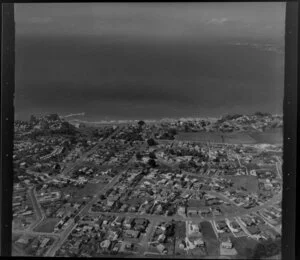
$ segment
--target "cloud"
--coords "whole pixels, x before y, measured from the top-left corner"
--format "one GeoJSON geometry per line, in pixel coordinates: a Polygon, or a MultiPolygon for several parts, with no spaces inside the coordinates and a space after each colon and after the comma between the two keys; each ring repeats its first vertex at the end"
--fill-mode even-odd
{"type": "Polygon", "coordinates": [[[225,17],[221,18],[214,18],[208,21],[207,24],[223,24],[228,21],[229,21],[229,19],[225,17]]]}
{"type": "Polygon", "coordinates": [[[62,117],[64,118],[76,116],[85,116],[85,112],[80,113],[70,114],[63,116],[62,117]]]}
{"type": "Polygon", "coordinates": [[[31,23],[38,24],[43,24],[52,22],[52,18],[48,17],[33,17],[29,19],[30,24],[31,23]]]}

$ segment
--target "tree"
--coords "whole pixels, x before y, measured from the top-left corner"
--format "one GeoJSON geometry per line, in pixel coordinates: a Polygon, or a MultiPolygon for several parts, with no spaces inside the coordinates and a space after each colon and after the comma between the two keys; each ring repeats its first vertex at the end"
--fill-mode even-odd
{"type": "Polygon", "coordinates": [[[149,146],[153,146],[157,144],[155,140],[152,138],[151,138],[147,140],[147,142],[149,146]]]}
{"type": "Polygon", "coordinates": [[[149,165],[153,168],[157,166],[156,161],[154,159],[150,159],[148,162],[149,165]]]}
{"type": "Polygon", "coordinates": [[[93,129],[92,132],[92,136],[97,138],[101,136],[100,135],[98,129],[93,129]]]}
{"type": "Polygon", "coordinates": [[[30,122],[31,124],[35,124],[37,120],[37,118],[33,115],[31,115],[30,118],[30,122]]]}
{"type": "Polygon", "coordinates": [[[141,160],[143,156],[142,156],[140,152],[137,152],[136,154],[136,158],[137,160],[141,160]]]}
{"type": "Polygon", "coordinates": [[[47,119],[51,121],[56,121],[60,120],[59,116],[57,115],[59,114],[50,114],[46,116],[47,119]]]}
{"type": "Polygon", "coordinates": [[[252,258],[253,254],[253,250],[250,248],[245,248],[245,255],[246,259],[248,259],[252,258]]]}
{"type": "Polygon", "coordinates": [[[189,132],[189,126],[188,125],[184,125],[184,130],[185,132],[189,132]]]}
{"type": "Polygon", "coordinates": [[[178,166],[180,170],[181,169],[184,169],[186,167],[184,162],[180,162],[178,166]]]}
{"type": "Polygon", "coordinates": [[[157,158],[154,152],[150,152],[149,155],[150,158],[152,159],[156,159],[157,158]]]}
{"type": "Polygon", "coordinates": [[[169,133],[174,136],[175,134],[176,136],[177,132],[175,128],[171,128],[170,130],[169,128],[169,133]]]}
{"type": "Polygon", "coordinates": [[[253,257],[253,258],[257,258],[260,259],[261,257],[265,257],[266,255],[266,249],[264,245],[262,244],[258,244],[256,248],[255,247],[255,251],[253,257]]]}
{"type": "Polygon", "coordinates": [[[141,127],[145,125],[145,122],[141,120],[138,122],[139,127],[140,126],[141,127]]]}

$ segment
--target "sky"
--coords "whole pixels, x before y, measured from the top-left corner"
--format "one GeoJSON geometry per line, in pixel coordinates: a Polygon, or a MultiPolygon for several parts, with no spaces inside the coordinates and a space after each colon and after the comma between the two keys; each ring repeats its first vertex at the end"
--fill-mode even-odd
{"type": "Polygon", "coordinates": [[[260,110],[279,113],[282,109],[283,87],[283,76],[285,3],[250,3],[115,3],[15,4],[16,40],[16,116],[22,118],[32,113],[46,113],[55,111],[62,114],[84,112],[89,119],[118,118],[192,116],[198,114],[212,115],[242,111],[244,113],[260,110]]]}
{"type": "Polygon", "coordinates": [[[284,14],[285,3],[100,3],[75,3],[67,4],[16,4],[16,14],[17,34],[34,35],[54,35],[102,36],[116,36],[131,37],[139,39],[168,40],[188,40],[186,39],[200,40],[209,37],[215,38],[235,36],[241,37],[243,36],[279,38],[283,36],[284,14]]]}

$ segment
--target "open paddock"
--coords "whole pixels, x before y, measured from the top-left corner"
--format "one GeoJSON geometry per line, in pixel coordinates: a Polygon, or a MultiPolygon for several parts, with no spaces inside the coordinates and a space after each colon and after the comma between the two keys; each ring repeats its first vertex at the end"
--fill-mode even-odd
{"type": "Polygon", "coordinates": [[[207,252],[208,255],[214,256],[219,255],[219,244],[220,244],[216,236],[212,226],[210,222],[205,221],[200,223],[201,228],[201,232],[203,236],[203,240],[205,241],[207,252]]]}
{"type": "Polygon", "coordinates": [[[273,144],[283,144],[283,138],[282,129],[272,129],[265,132],[234,132],[230,133],[214,132],[180,132],[175,136],[175,140],[182,141],[205,142],[219,143],[236,144],[258,144],[262,143],[273,144]]]}
{"type": "Polygon", "coordinates": [[[58,218],[50,218],[45,220],[33,230],[36,232],[51,233],[54,231],[55,224],[56,225],[59,220],[58,218]]]}

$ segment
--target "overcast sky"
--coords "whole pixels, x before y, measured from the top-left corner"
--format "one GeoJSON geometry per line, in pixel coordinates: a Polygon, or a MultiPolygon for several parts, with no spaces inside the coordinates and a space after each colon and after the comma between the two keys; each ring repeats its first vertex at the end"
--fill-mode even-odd
{"type": "Polygon", "coordinates": [[[117,36],[162,39],[182,39],[188,37],[202,40],[208,37],[250,36],[257,37],[268,37],[277,38],[282,37],[284,30],[284,9],[285,3],[246,3],[241,3],[100,3],[38,4],[16,4],[16,14],[17,34],[89,35],[104,36],[112,35],[117,36]]]}

